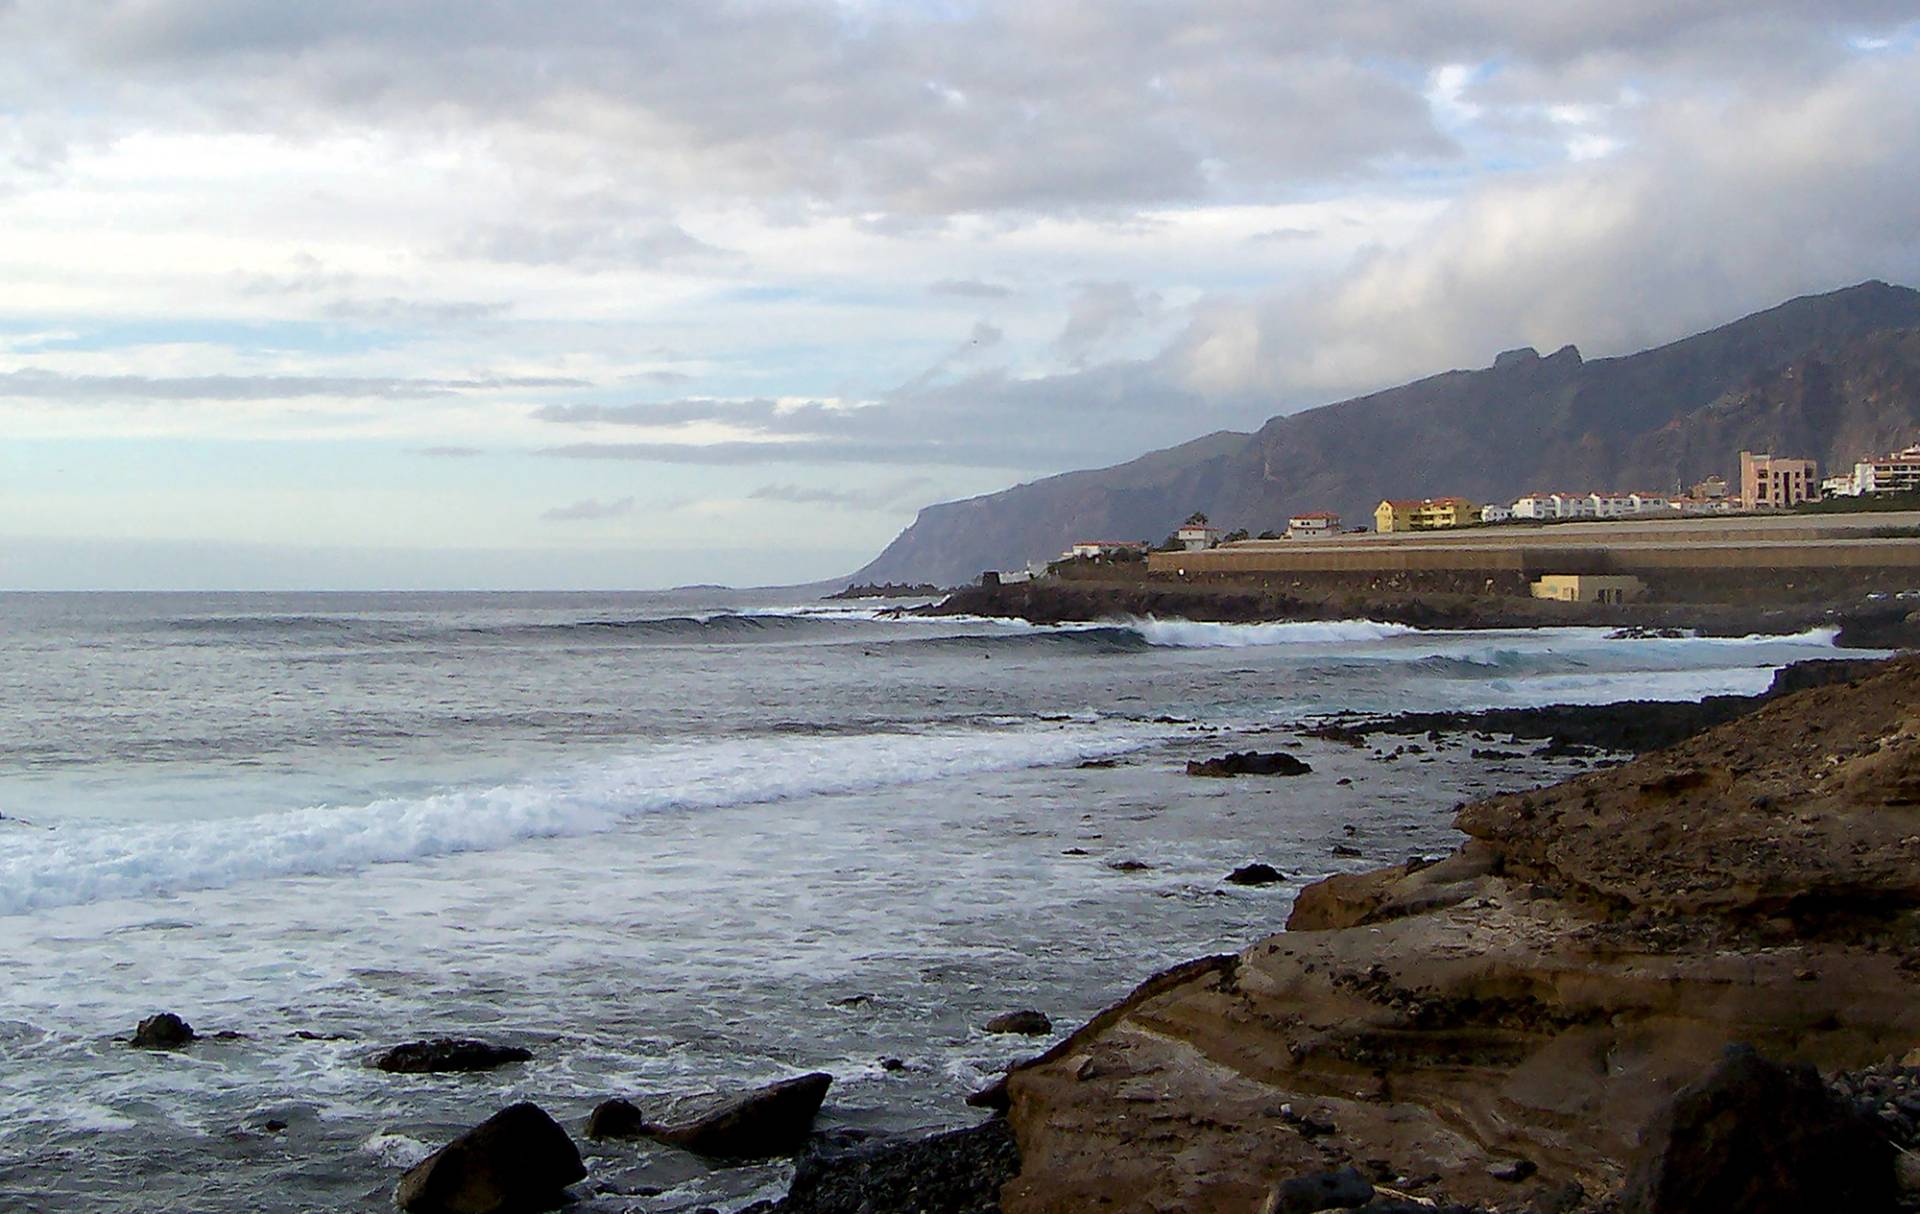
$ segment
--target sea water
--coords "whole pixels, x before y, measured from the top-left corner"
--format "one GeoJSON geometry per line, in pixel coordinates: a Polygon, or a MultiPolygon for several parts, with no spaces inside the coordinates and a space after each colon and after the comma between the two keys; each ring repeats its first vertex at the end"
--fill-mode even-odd
{"type": "MultiPolygon", "coordinates": [[[[1461,799],[1558,778],[1567,760],[1483,762],[1459,746],[1383,762],[1378,752],[1296,737],[1295,725],[1323,714],[1753,693],[1784,663],[1829,653],[1832,637],[1625,639],[1594,629],[1437,633],[1366,621],[1241,625],[1135,620],[1048,628],[988,619],[900,617],[881,606],[795,602],[792,595],[692,591],[633,595],[0,595],[0,1211],[265,1211],[384,1210],[400,1169],[509,1102],[531,1098],[574,1129],[598,1100],[732,1090],[817,1068],[836,1076],[820,1126],[841,1138],[967,1123],[964,1096],[1046,1041],[992,1036],[978,1027],[996,1013],[1033,1006],[1066,1030],[1163,965],[1277,931],[1302,883],[1452,846],[1451,809],[1461,799]],[[367,1065],[380,1047],[443,1034],[525,1045],[535,1060],[483,1075],[391,1076],[367,1065]],[[1247,747],[1290,747],[1315,770],[1290,779],[1188,780],[1185,760],[1247,747]],[[164,1009],[186,1016],[204,1039],[182,1052],[134,1051],[124,1041],[140,1018],[164,1009]],[[1287,873],[1281,886],[1241,890],[1220,878],[1252,859],[1287,873]]],[[[715,1168],[666,1147],[586,1143],[586,1210],[723,1208],[781,1191],[787,1164],[715,1168]]]]}

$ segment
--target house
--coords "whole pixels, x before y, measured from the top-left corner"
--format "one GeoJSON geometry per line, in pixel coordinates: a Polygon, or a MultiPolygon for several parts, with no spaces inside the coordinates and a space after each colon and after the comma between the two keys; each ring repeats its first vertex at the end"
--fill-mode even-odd
{"type": "Polygon", "coordinates": [[[1149,544],[1137,541],[1077,541],[1063,555],[1063,559],[1081,558],[1098,559],[1138,555],[1143,556],[1149,549],[1149,544]]]}
{"type": "Polygon", "coordinates": [[[1920,492],[1920,443],[1884,457],[1858,461],[1850,475],[1829,477],[1822,485],[1823,496],[1869,496],[1883,494],[1903,494],[1920,492]]]}
{"type": "Polygon", "coordinates": [[[1645,494],[1636,492],[1628,495],[1632,505],[1631,512],[1636,514],[1659,513],[1671,513],[1675,508],[1669,495],[1659,494],[1645,494]]]}
{"type": "Polygon", "coordinates": [[[1544,575],[1531,584],[1530,591],[1533,598],[1570,602],[1595,603],[1620,603],[1637,600],[1645,594],[1645,585],[1637,577],[1612,575],[1544,575]]]}
{"type": "Polygon", "coordinates": [[[1223,531],[1204,524],[1187,524],[1179,528],[1175,534],[1176,543],[1186,551],[1202,551],[1218,546],[1223,531]]]}
{"type": "Polygon", "coordinates": [[[1636,512],[1632,496],[1628,494],[1593,492],[1586,495],[1586,499],[1591,508],[1591,516],[1597,518],[1613,518],[1625,516],[1636,512]]]}
{"type": "Polygon", "coordinates": [[[1551,517],[1564,519],[1595,517],[1595,506],[1592,494],[1571,494],[1557,492],[1549,495],[1553,510],[1551,517]]]}
{"type": "Polygon", "coordinates": [[[1783,509],[1812,500],[1819,483],[1817,463],[1812,460],[1741,451],[1740,456],[1741,482],[1740,502],[1747,509],[1783,509]]]}
{"type": "Polygon", "coordinates": [[[1287,539],[1315,539],[1338,535],[1341,530],[1341,517],[1336,513],[1320,511],[1290,516],[1285,534],[1287,539]]]}
{"type": "Polygon", "coordinates": [[[1426,499],[1384,499],[1375,510],[1376,529],[1382,533],[1452,528],[1478,521],[1478,510],[1466,499],[1458,496],[1426,499]]]}
{"type": "Polygon", "coordinates": [[[1481,522],[1491,523],[1506,522],[1515,516],[1515,507],[1506,505],[1494,504],[1489,504],[1481,508],[1481,522]]]}
{"type": "Polygon", "coordinates": [[[1545,519],[1557,517],[1554,512],[1557,505],[1551,495],[1537,492],[1522,496],[1511,505],[1511,516],[1515,518],[1530,519],[1545,519]]]}

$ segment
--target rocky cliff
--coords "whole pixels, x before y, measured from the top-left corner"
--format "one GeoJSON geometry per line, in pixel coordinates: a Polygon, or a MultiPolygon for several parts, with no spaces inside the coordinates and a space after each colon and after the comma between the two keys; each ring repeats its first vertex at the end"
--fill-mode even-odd
{"type": "Polygon", "coordinates": [[[1456,821],[1468,839],[1451,857],[1329,879],[1301,893],[1285,933],[1163,974],[1007,1080],[1021,1168],[1000,1196],[1007,1214],[1077,1211],[1255,1211],[1278,1183],[1348,1167],[1418,1201],[1559,1212],[1609,1208],[1640,1152],[1640,1134],[1675,1091],[1707,1071],[1730,1041],[1830,1068],[1858,1067],[1912,1050],[1920,1034],[1920,760],[1920,659],[1903,659],[1860,681],[1790,694],[1750,716],[1620,767],[1463,807],[1456,821]]]}
{"type": "Polygon", "coordinates": [[[974,499],[931,506],[855,579],[954,582],[1058,553],[1076,539],[1160,539],[1195,508],[1229,528],[1280,529],[1291,512],[1326,508],[1363,523],[1380,497],[1459,493],[1478,500],[1507,499],[1536,488],[1670,490],[1714,473],[1732,478],[1741,447],[1813,455],[1829,467],[1912,441],[1920,427],[1920,292],[1873,281],[1824,295],[1804,297],[1681,341],[1630,356],[1585,361],[1571,345],[1545,358],[1530,350],[1509,351],[1484,370],[1449,372],[1393,389],[1271,420],[1253,435],[1222,432],[1112,468],[1066,474],[974,499]]]}

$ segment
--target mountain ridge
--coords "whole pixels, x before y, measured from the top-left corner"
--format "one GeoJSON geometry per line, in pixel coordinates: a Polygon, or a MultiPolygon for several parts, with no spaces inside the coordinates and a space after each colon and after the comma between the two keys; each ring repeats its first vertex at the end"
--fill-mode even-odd
{"type": "Polygon", "coordinates": [[[1827,466],[1912,441],[1920,425],[1920,291],[1873,280],[1834,291],[1797,298],[1673,342],[1631,354],[1587,360],[1570,344],[1545,357],[1527,347],[1502,352],[1485,368],[1447,370],[1395,387],[1271,418],[1254,432],[1220,431],[1110,467],[1063,473],[970,499],[931,505],[852,580],[958,581],[1056,554],[1077,539],[1158,539],[1196,508],[1224,526],[1279,530],[1290,512],[1330,508],[1352,522],[1366,521],[1380,497],[1458,493],[1478,501],[1506,499],[1536,489],[1671,489],[1713,473],[1731,477],[1741,447],[1811,455],[1827,466]]]}

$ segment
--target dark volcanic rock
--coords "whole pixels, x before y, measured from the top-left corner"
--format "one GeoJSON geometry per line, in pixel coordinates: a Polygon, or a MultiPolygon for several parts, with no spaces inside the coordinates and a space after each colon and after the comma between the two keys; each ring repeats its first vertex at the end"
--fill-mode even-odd
{"type": "Polygon", "coordinates": [[[617,1098],[603,1101],[592,1110],[585,1127],[586,1136],[591,1139],[630,1138],[646,1136],[647,1124],[640,1108],[626,1100],[617,1098]]]}
{"type": "Polygon", "coordinates": [[[1254,862],[1238,867],[1224,878],[1228,883],[1245,886],[1262,886],[1282,882],[1286,875],[1273,867],[1262,862],[1254,862]]]}
{"type": "Polygon", "coordinates": [[[747,1208],[742,1214],[869,1214],[880,1211],[914,1211],[920,1214],[999,1214],[998,1190],[1019,1171],[1019,1155],[1006,1120],[996,1117],[974,1127],[906,1141],[883,1142],[831,1154],[810,1155],[801,1161],[786,1199],[747,1208]]]}
{"type": "Polygon", "coordinates": [[[1811,1066],[1779,1066],[1745,1046],[1734,1046],[1706,1078],[1681,1090],[1649,1127],[1620,1198],[1621,1214],[1695,1214],[1710,1210],[1739,1211],[1743,1214],[1805,1214],[1809,1211],[1891,1211],[1894,1207],[1893,1151],[1870,1119],[1827,1089],[1811,1066]]]}
{"type": "Polygon", "coordinates": [[[395,1205],[414,1214],[509,1214],[516,1211],[546,1209],[562,1202],[565,1188],[586,1176],[579,1152],[564,1130],[536,1105],[523,1102],[507,1108],[457,1138],[403,1175],[394,1194],[395,1205]]]}
{"type": "Polygon", "coordinates": [[[1026,1009],[1003,1014],[990,1019],[983,1027],[986,1032],[996,1034],[1012,1034],[1032,1036],[1041,1036],[1049,1034],[1053,1031],[1052,1021],[1045,1014],[1036,1010],[1026,1009]]]}
{"type": "Polygon", "coordinates": [[[1358,1207],[1370,1202],[1374,1195],[1373,1185],[1355,1168],[1349,1166],[1288,1179],[1276,1186],[1264,1208],[1272,1214],[1316,1214],[1320,1211],[1358,1207]]]}
{"type": "Polygon", "coordinates": [[[131,1040],[133,1047],[149,1049],[179,1049],[192,1042],[196,1036],[191,1026],[183,1019],[174,1013],[159,1013],[140,1022],[131,1040]]]}
{"type": "Polygon", "coordinates": [[[532,1057],[531,1052],[520,1047],[502,1046],[471,1039],[440,1038],[432,1040],[407,1043],[392,1048],[373,1060],[373,1065],[384,1071],[395,1073],[473,1072],[493,1069],[510,1063],[529,1061],[532,1057]]]}
{"type": "Polygon", "coordinates": [[[1264,775],[1295,776],[1309,773],[1312,769],[1307,763],[1289,754],[1279,752],[1265,753],[1251,751],[1230,753],[1224,756],[1205,760],[1188,761],[1185,774],[1192,776],[1220,778],[1241,775],[1264,775]]]}
{"type": "Polygon", "coordinates": [[[689,1121],[673,1125],[646,1126],[645,1135],[717,1159],[757,1159],[792,1153],[803,1146],[833,1078],[828,1073],[816,1072],[771,1084],[729,1101],[689,1121]]]}

